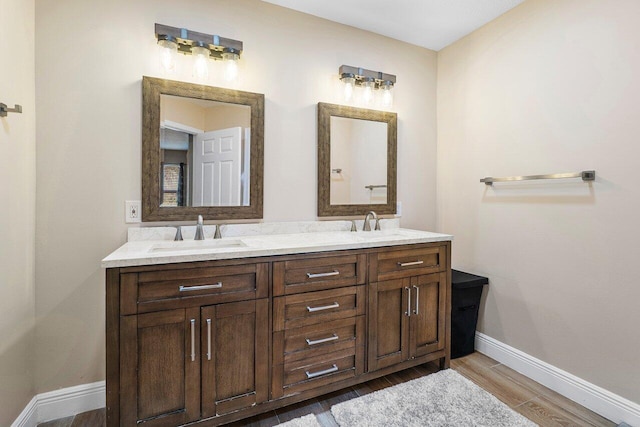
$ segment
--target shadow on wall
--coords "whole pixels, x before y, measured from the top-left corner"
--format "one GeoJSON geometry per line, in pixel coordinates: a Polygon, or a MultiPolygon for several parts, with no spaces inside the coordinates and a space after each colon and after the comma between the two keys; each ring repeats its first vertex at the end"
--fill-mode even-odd
{"type": "MultiPolygon", "coordinates": [[[[541,340],[535,328],[533,320],[529,312],[530,308],[526,301],[521,288],[522,284],[517,279],[481,273],[489,278],[490,286],[486,287],[482,294],[477,329],[477,331],[485,333],[488,328],[493,331],[492,337],[503,342],[517,342],[521,340],[517,337],[513,337],[512,333],[508,324],[502,321],[501,312],[504,306],[504,311],[519,313],[519,324],[516,330],[528,330],[526,339],[528,343],[529,348],[540,348],[543,355],[541,340]],[[493,312],[494,316],[492,321],[496,323],[491,325],[486,325],[484,313],[489,311],[493,312]]],[[[505,318],[510,318],[508,312],[505,318]]]]}
{"type": "Polygon", "coordinates": [[[34,326],[32,322],[24,321],[16,325],[0,328],[0,336],[3,340],[0,344],[0,425],[10,425],[22,409],[27,405],[34,395],[32,360],[33,346],[34,326]]]}
{"type": "Polygon", "coordinates": [[[589,204],[593,205],[596,201],[594,184],[591,182],[586,183],[582,182],[564,183],[546,181],[544,182],[503,182],[485,186],[482,198],[482,203],[518,203],[541,204],[589,204]]]}
{"type": "Polygon", "coordinates": [[[63,289],[63,285],[59,285],[56,294],[50,298],[49,303],[37,316],[37,346],[36,377],[38,394],[62,387],[67,387],[104,380],[106,360],[105,341],[105,305],[104,270],[98,266],[92,270],[87,269],[88,276],[73,288],[63,289]],[[101,287],[96,287],[96,283],[101,283],[101,287]],[[81,358],[76,356],[82,354],[81,358]]]}

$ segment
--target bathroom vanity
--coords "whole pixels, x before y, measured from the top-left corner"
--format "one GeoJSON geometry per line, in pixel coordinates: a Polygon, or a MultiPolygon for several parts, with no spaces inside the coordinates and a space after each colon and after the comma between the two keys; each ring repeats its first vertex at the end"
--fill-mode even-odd
{"type": "Polygon", "coordinates": [[[229,237],[216,240],[171,242],[169,230],[154,236],[152,240],[132,240],[102,261],[106,269],[107,401],[107,426],[175,426],[187,424],[211,426],[238,420],[437,359],[442,369],[449,366],[450,262],[451,236],[397,228],[379,231],[350,233],[348,223],[343,230],[229,237]]]}

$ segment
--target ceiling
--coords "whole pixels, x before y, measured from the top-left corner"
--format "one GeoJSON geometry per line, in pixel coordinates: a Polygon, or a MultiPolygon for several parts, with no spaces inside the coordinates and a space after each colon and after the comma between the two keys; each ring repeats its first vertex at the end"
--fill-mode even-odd
{"type": "Polygon", "coordinates": [[[278,5],[347,25],[369,31],[437,51],[456,41],[523,2],[523,0],[354,0],[262,0],[278,5]]]}

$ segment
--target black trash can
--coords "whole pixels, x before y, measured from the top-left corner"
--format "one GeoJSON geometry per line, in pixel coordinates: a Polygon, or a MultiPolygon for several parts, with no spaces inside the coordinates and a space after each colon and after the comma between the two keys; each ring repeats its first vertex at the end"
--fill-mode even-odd
{"type": "Polygon", "coordinates": [[[452,299],[451,322],[451,358],[453,359],[464,356],[473,352],[480,301],[484,284],[488,284],[488,278],[467,273],[456,270],[452,270],[452,299]]]}

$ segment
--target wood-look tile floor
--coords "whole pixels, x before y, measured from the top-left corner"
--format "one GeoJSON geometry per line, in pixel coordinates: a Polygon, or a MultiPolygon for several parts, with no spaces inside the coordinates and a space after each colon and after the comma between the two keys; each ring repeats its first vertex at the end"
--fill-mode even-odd
{"type": "MultiPolygon", "coordinates": [[[[464,376],[495,396],[514,410],[543,427],[560,426],[615,426],[616,424],[545,387],[484,355],[478,352],[451,361],[451,367],[464,376]]],[[[333,427],[338,426],[330,411],[332,405],[423,376],[439,370],[434,362],[409,369],[335,392],[228,425],[233,427],[242,426],[270,427],[311,413],[315,414],[322,427],[333,427]]],[[[101,409],[83,413],[75,416],[40,424],[39,427],[96,427],[105,425],[105,410],[101,409]]]]}

